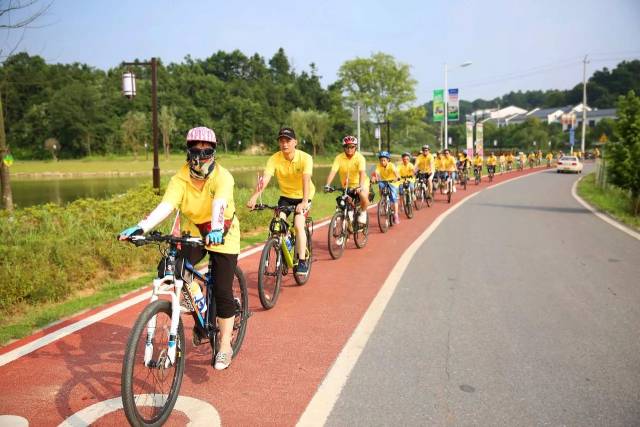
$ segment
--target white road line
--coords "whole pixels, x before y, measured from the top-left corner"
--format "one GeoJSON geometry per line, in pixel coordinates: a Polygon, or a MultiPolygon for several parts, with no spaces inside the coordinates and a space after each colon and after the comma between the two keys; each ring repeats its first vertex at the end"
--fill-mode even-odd
{"type": "Polygon", "coordinates": [[[572,187],[571,192],[572,196],[583,206],[596,216],[610,225],[622,231],[635,239],[640,240],[640,233],[637,232],[631,229],[597,210],[589,204],[577,194],[577,186],[580,181],[584,177],[580,177],[579,179],[575,181],[572,187]]]}
{"type": "MultiPolygon", "coordinates": [[[[302,427],[313,426],[323,426],[326,422],[352,371],[391,298],[405,271],[417,251],[431,235],[444,219],[470,199],[483,191],[482,190],[467,196],[438,216],[424,232],[404,251],[366,312],[340,353],[296,425],[302,427]]],[[[506,180],[492,185],[485,189],[491,189],[506,183],[533,175],[544,171],[538,171],[506,180]]]]}
{"type": "MultiPolygon", "coordinates": [[[[86,318],[44,336],[4,354],[0,355],[0,367],[5,365],[17,359],[73,333],[100,321],[132,306],[150,298],[151,292],[149,291],[120,303],[86,318]]],[[[242,252],[237,259],[242,259],[261,251],[264,246],[263,244],[242,252]]],[[[326,220],[314,225],[314,229],[323,227],[330,223],[330,220],[326,220]]]]}

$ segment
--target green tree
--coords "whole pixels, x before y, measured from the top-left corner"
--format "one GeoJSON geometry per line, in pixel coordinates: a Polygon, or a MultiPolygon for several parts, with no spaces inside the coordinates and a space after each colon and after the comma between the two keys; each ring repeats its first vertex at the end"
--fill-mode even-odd
{"type": "Polygon", "coordinates": [[[145,114],[141,112],[136,112],[132,111],[127,114],[121,126],[122,136],[124,144],[126,147],[130,148],[133,153],[135,158],[137,159],[138,153],[146,139],[148,131],[147,118],[145,114]]]}
{"type": "Polygon", "coordinates": [[[416,81],[411,77],[409,65],[397,63],[393,56],[383,53],[375,53],[369,58],[358,58],[347,61],[341,65],[338,74],[347,103],[352,107],[359,103],[366,109],[377,122],[387,122],[393,113],[403,108],[416,99],[415,92],[416,81]]]}
{"type": "Polygon", "coordinates": [[[611,144],[608,150],[608,155],[610,162],[607,171],[611,183],[630,192],[633,203],[632,212],[636,215],[640,215],[640,170],[638,166],[640,162],[640,99],[632,89],[626,96],[621,96],[618,101],[617,110],[618,117],[616,121],[615,132],[617,142],[611,144]]]}
{"type": "Polygon", "coordinates": [[[158,119],[158,123],[162,136],[163,145],[165,154],[165,158],[168,159],[169,157],[171,134],[176,130],[176,120],[175,116],[170,108],[163,104],[158,119]]]}
{"type": "Polygon", "coordinates": [[[327,113],[312,110],[306,111],[296,109],[290,113],[290,122],[296,133],[300,144],[303,140],[311,143],[313,151],[311,155],[315,156],[319,153],[323,153],[325,140],[330,126],[330,119],[327,113]]]}

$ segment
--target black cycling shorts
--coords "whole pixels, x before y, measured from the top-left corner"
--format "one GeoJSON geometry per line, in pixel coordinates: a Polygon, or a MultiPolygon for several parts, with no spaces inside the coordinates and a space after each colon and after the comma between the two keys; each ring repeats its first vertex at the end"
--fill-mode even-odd
{"type": "MultiPolygon", "coordinates": [[[[296,206],[302,202],[302,198],[298,199],[291,198],[283,196],[280,196],[280,197],[277,204],[279,207],[283,207],[296,206]]],[[[307,216],[309,211],[311,207],[312,200],[310,199],[308,201],[309,203],[309,207],[306,212],[304,212],[305,217],[307,216]]]]}

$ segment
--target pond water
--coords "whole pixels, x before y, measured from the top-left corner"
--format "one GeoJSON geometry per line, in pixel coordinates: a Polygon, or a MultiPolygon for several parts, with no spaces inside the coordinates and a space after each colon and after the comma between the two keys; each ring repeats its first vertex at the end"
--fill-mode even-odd
{"type": "MultiPolygon", "coordinates": [[[[151,176],[139,176],[135,177],[107,177],[73,178],[21,179],[12,178],[12,187],[14,204],[18,207],[24,207],[47,203],[65,204],[79,198],[90,198],[100,199],[123,193],[129,189],[145,182],[151,182],[151,176]]],[[[237,188],[255,188],[258,172],[259,171],[242,171],[232,172],[237,188]]],[[[326,181],[330,168],[326,167],[314,168],[313,181],[317,189],[321,188],[326,181]]],[[[169,178],[163,176],[163,180],[169,178]]]]}

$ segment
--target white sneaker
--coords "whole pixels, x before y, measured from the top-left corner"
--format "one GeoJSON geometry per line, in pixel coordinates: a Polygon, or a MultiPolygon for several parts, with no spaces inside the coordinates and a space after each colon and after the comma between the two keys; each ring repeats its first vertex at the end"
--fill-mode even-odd
{"type": "Polygon", "coordinates": [[[228,353],[218,352],[218,353],[215,358],[214,369],[219,370],[223,370],[229,367],[231,363],[233,355],[233,350],[232,350],[228,353]]]}
{"type": "Polygon", "coordinates": [[[361,224],[366,224],[367,222],[367,212],[365,211],[363,211],[359,213],[358,218],[358,222],[361,224]]]}
{"type": "Polygon", "coordinates": [[[449,189],[445,188],[443,194],[448,194],[448,190],[449,189]]]}
{"type": "Polygon", "coordinates": [[[457,189],[456,191],[456,187],[454,184],[453,189],[453,193],[456,193],[457,189]]]}

